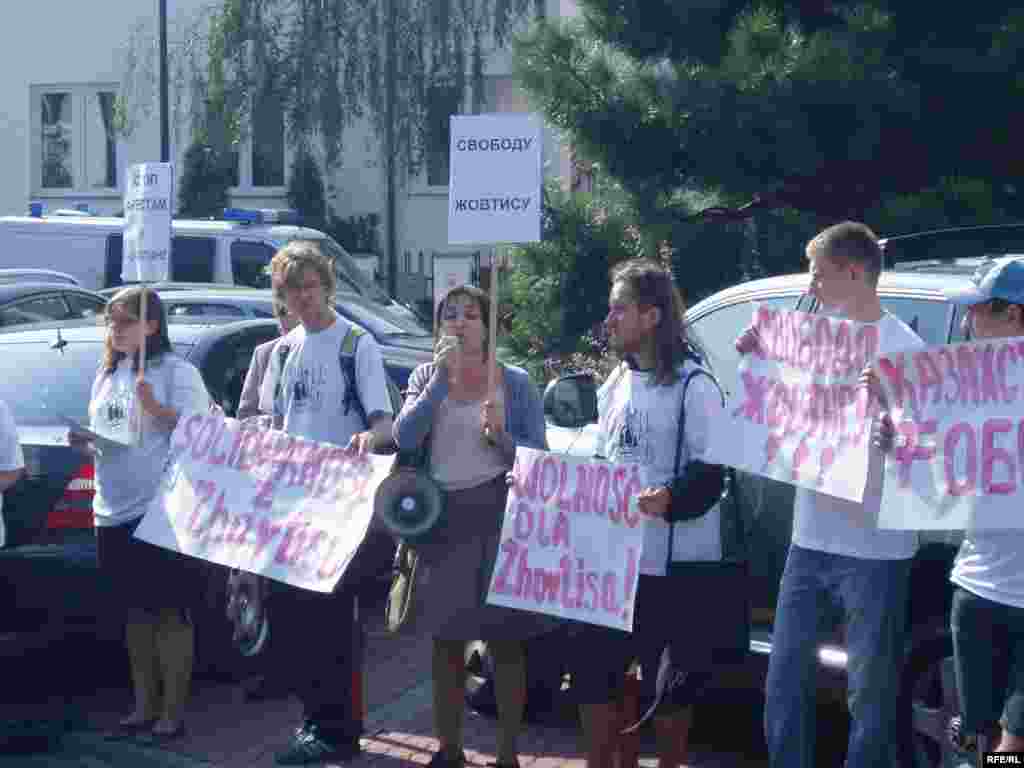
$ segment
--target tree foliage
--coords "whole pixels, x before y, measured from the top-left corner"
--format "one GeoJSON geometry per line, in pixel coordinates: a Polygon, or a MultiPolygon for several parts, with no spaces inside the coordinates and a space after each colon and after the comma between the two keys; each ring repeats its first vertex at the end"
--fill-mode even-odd
{"type": "Polygon", "coordinates": [[[938,5],[886,0],[815,3],[786,0],[580,0],[583,21],[560,25],[547,23],[522,39],[517,48],[518,74],[548,117],[568,133],[587,157],[599,161],[637,197],[647,217],[661,212],[684,218],[695,213],[676,199],[676,191],[691,188],[721,191],[728,204],[704,210],[703,218],[747,218],[756,211],[789,208],[827,218],[862,217],[879,202],[937,186],[950,177],[979,178],[1007,185],[1024,170],[1024,146],[1016,138],[1024,127],[1024,113],[1017,106],[1024,91],[1020,62],[1024,57],[1024,10],[996,2],[938,5]]]}
{"type": "Polygon", "coordinates": [[[228,204],[228,191],[232,183],[232,170],[227,158],[211,146],[195,141],[186,151],[180,185],[177,215],[187,218],[219,218],[228,204]]]}
{"type": "MultiPolygon", "coordinates": [[[[171,67],[177,118],[202,132],[201,139],[229,147],[243,137],[254,105],[269,97],[282,106],[291,143],[314,142],[322,151],[323,168],[329,172],[341,165],[344,131],[356,119],[366,117],[381,135],[386,120],[387,32],[393,29],[396,106],[393,116],[398,160],[415,170],[422,161],[427,104],[434,86],[456,87],[471,109],[478,109],[484,101],[484,68],[487,57],[529,18],[543,16],[544,0],[218,0],[195,17],[177,20],[171,67]],[[224,130],[222,135],[210,135],[215,126],[224,130]]],[[[138,110],[152,115],[154,74],[152,35],[141,26],[128,42],[119,108],[123,127],[130,128],[138,110]]]]}

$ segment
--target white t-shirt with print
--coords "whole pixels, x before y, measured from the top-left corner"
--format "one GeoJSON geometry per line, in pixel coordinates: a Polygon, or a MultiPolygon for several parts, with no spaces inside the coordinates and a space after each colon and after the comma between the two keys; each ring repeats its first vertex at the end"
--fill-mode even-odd
{"type": "MultiPolygon", "coordinates": [[[[341,346],[352,324],[336,314],[334,323],[322,331],[310,332],[300,325],[283,338],[275,349],[261,388],[260,410],[282,418],[284,431],[319,442],[325,442],[344,447],[356,433],[367,429],[354,406],[344,414],[345,380],[340,361],[341,346]],[[288,347],[288,354],[283,366],[279,352],[283,345],[288,347]]],[[[368,417],[376,413],[393,414],[382,356],[378,345],[369,333],[364,333],[357,344],[355,358],[355,374],[358,382],[357,393],[368,417]]]]}
{"type": "Polygon", "coordinates": [[[953,583],[981,597],[998,603],[1024,609],[1024,530],[974,530],[968,529],[954,562],[951,577],[953,583]]]}
{"type": "MultiPolygon", "coordinates": [[[[0,399],[0,471],[6,472],[21,469],[25,466],[23,452],[19,441],[17,429],[12,415],[7,404],[0,399]]],[[[4,547],[6,540],[6,530],[2,512],[3,506],[3,496],[0,492],[0,547],[4,547]]]]}
{"type": "MultiPolygon", "coordinates": [[[[611,461],[640,463],[643,487],[659,487],[676,477],[675,458],[680,404],[685,378],[696,366],[688,361],[680,370],[680,375],[672,386],[655,384],[653,372],[631,370],[623,363],[611,373],[598,392],[599,427],[596,448],[599,455],[611,461]]],[[[705,454],[715,419],[721,417],[723,410],[720,391],[709,376],[699,375],[691,379],[686,395],[686,419],[684,440],[679,466],[681,471],[690,459],[699,459],[705,454]]],[[[721,559],[721,530],[720,511],[717,506],[698,519],[674,523],[673,561],[715,561],[721,559]]],[[[668,554],[669,524],[663,520],[644,517],[644,543],[639,572],[651,575],[664,575],[668,554]]]]}
{"type": "MultiPolygon", "coordinates": [[[[871,444],[869,450],[868,471],[862,503],[853,502],[800,487],[795,492],[794,515],[792,542],[802,548],[853,557],[869,559],[902,559],[912,557],[918,549],[918,535],[917,531],[881,530],[877,526],[882,493],[884,454],[871,444]]],[[[876,323],[878,330],[878,355],[920,349],[926,345],[909,326],[892,314],[886,313],[876,323]]]]}
{"type": "MultiPolygon", "coordinates": [[[[96,457],[96,490],[93,505],[95,524],[100,527],[122,524],[142,516],[157,492],[170,447],[170,437],[173,431],[142,410],[135,394],[137,375],[129,358],[121,360],[112,375],[100,370],[93,384],[89,407],[90,428],[100,434],[128,443],[134,441],[136,412],[143,412],[143,436],[141,445],[129,445],[122,448],[109,447],[96,457]]],[[[194,411],[207,412],[210,399],[199,371],[191,364],[172,353],[166,353],[158,359],[147,364],[144,378],[151,384],[155,399],[163,405],[175,409],[179,415],[194,411]]]]}

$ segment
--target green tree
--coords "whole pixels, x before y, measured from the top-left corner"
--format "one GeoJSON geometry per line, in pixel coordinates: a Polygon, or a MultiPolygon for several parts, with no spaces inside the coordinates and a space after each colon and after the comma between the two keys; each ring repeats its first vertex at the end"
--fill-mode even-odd
{"type": "Polygon", "coordinates": [[[1024,10],[1001,3],[927,5],[889,0],[810,3],[787,0],[579,0],[582,19],[566,23],[545,22],[516,42],[516,72],[534,101],[586,159],[597,163],[633,196],[642,224],[665,233],[675,252],[675,266],[699,292],[750,273],[783,271],[801,263],[803,239],[822,225],[846,217],[865,219],[884,234],[890,226],[904,232],[925,224],[907,203],[917,195],[942,197],[946,219],[956,211],[951,200],[979,201],[976,192],[948,196],[949,179],[983,180],[993,190],[991,210],[1022,216],[1024,199],[1015,185],[1024,167],[1024,145],[1016,138],[1024,127],[1024,113],[1018,108],[1024,89],[1019,62],[1024,59],[1024,10]]]}
{"type": "Polygon", "coordinates": [[[297,149],[288,183],[287,198],[290,206],[301,214],[305,225],[318,229],[323,229],[327,222],[327,206],[323,178],[319,167],[308,144],[302,142],[297,149]]]}
{"type": "Polygon", "coordinates": [[[227,159],[212,147],[197,141],[186,150],[180,185],[177,215],[187,218],[220,218],[228,202],[228,191],[232,183],[232,169],[227,159]]]}

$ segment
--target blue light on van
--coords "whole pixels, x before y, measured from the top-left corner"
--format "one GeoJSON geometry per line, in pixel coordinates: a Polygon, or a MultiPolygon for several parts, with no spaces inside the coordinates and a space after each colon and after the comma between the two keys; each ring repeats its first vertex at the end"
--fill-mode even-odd
{"type": "Polygon", "coordinates": [[[41,218],[43,213],[43,203],[38,201],[31,201],[29,204],[29,216],[35,218],[41,218]]]}
{"type": "Polygon", "coordinates": [[[223,219],[227,221],[237,221],[242,223],[257,224],[263,223],[263,218],[260,211],[256,210],[236,208],[224,208],[223,219]]]}
{"type": "Polygon", "coordinates": [[[260,209],[224,208],[223,220],[251,224],[299,224],[300,214],[294,209],[260,209]]]}

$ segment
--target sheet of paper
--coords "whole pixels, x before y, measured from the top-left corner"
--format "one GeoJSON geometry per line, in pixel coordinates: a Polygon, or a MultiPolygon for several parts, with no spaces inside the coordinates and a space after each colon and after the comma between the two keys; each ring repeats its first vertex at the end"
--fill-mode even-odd
{"type": "Polygon", "coordinates": [[[92,440],[95,447],[101,451],[108,449],[122,449],[134,445],[132,443],[100,434],[85,426],[75,419],[63,415],[59,415],[60,421],[66,425],[70,431],[83,435],[92,440]]]}

